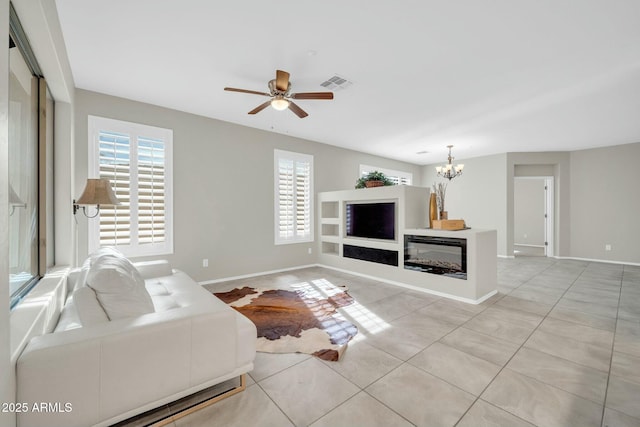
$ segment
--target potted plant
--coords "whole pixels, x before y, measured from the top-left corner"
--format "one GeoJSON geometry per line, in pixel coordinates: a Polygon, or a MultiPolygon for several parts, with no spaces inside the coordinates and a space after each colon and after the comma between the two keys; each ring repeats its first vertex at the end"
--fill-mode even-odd
{"type": "Polygon", "coordinates": [[[381,172],[377,171],[373,171],[362,177],[357,180],[355,188],[357,189],[374,187],[395,185],[395,183],[389,179],[381,172]]]}

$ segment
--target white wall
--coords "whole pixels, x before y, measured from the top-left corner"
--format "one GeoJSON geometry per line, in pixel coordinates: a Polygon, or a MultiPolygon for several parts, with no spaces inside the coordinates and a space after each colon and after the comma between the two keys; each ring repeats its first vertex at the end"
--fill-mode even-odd
{"type": "Polygon", "coordinates": [[[512,255],[513,251],[507,252],[508,243],[507,238],[507,154],[494,155],[467,159],[463,161],[457,160],[464,164],[464,174],[449,181],[445,180],[436,176],[435,165],[424,166],[422,185],[431,187],[434,182],[448,182],[445,205],[449,219],[464,219],[469,227],[483,229],[496,229],[498,254],[502,256],[512,255]]]}
{"type": "MultiPolygon", "coordinates": [[[[519,176],[554,176],[554,236],[555,256],[632,263],[640,263],[640,223],[637,216],[640,211],[640,169],[637,164],[640,159],[640,143],[568,152],[513,153],[468,159],[464,159],[465,169],[464,175],[452,180],[447,193],[449,218],[464,218],[471,227],[498,229],[498,254],[512,256],[515,228],[514,217],[514,177],[519,176]],[[605,251],[605,243],[612,246],[612,251],[605,251]],[[615,172],[603,173],[605,169],[615,172]]],[[[423,185],[429,185],[436,181],[434,165],[423,166],[423,185]]]]}
{"type": "MultiPolygon", "coordinates": [[[[314,155],[315,192],[353,188],[358,177],[360,163],[411,172],[419,183],[421,178],[421,167],[262,130],[254,129],[186,113],[79,89],[76,93],[75,136],[75,185],[79,192],[83,187],[87,172],[88,157],[87,116],[94,115],[173,129],[174,171],[174,254],[167,257],[176,267],[185,271],[198,281],[203,281],[299,266],[317,262],[317,243],[274,246],[273,152],[274,148],[314,155]],[[202,267],[202,258],[209,259],[209,268],[202,267]]],[[[83,259],[87,252],[87,220],[79,214],[78,242],[79,258],[83,259]]],[[[294,115],[290,120],[299,120],[294,115]]]]}
{"type": "Polygon", "coordinates": [[[538,153],[509,153],[507,159],[507,183],[508,187],[507,216],[507,251],[513,254],[514,230],[514,176],[548,176],[551,171],[554,178],[554,256],[570,256],[570,220],[569,216],[570,210],[569,196],[570,192],[570,165],[568,152],[542,152],[538,153]]]}
{"type": "Polygon", "coordinates": [[[625,262],[640,263],[640,166],[640,143],[612,147],[575,151],[571,153],[571,255],[575,257],[625,262]],[[611,244],[612,251],[605,251],[605,244],[611,244]]]}

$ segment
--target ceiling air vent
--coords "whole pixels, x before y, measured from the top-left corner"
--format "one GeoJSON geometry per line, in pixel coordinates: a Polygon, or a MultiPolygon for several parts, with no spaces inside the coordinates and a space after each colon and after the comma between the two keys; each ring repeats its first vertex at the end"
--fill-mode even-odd
{"type": "Polygon", "coordinates": [[[353,83],[345,78],[338,75],[334,75],[334,76],[321,83],[320,85],[325,88],[333,91],[342,90],[348,87],[353,83]]]}

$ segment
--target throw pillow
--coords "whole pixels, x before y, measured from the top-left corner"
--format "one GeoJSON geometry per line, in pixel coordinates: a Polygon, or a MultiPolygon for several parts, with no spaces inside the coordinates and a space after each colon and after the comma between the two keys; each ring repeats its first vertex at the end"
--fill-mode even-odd
{"type": "Polygon", "coordinates": [[[89,270],[92,264],[100,257],[104,255],[111,255],[125,258],[124,256],[120,251],[113,247],[103,247],[89,254],[83,263],[81,267],[76,280],[73,287],[74,288],[69,290],[72,292],[77,289],[86,285],[89,270]]]}
{"type": "Polygon", "coordinates": [[[110,320],[97,299],[95,291],[87,286],[83,286],[76,289],[73,294],[73,300],[81,325],[86,326],[107,322],[110,320]]]}
{"type": "Polygon", "coordinates": [[[114,247],[106,246],[107,247],[102,247],[88,255],[89,265],[91,265],[99,258],[104,255],[111,255],[116,256],[121,258],[125,258],[124,254],[114,247]]]}
{"type": "Polygon", "coordinates": [[[137,316],[148,313],[154,312],[153,302],[145,287],[144,281],[136,269],[127,258],[111,254],[104,254],[95,260],[90,269],[87,279],[87,285],[95,291],[97,298],[110,320],[137,316]]]}

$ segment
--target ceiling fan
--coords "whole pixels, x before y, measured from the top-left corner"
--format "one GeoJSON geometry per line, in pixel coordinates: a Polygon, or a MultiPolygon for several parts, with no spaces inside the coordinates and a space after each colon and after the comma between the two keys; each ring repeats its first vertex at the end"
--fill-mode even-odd
{"type": "Polygon", "coordinates": [[[284,110],[288,108],[300,118],[308,117],[308,114],[292,101],[292,99],[313,100],[329,100],[333,99],[333,92],[319,92],[297,93],[291,93],[291,83],[289,79],[290,74],[287,71],[277,70],[275,79],[268,81],[269,93],[228,87],[223,88],[226,91],[230,91],[260,95],[272,98],[254,109],[248,112],[248,114],[255,114],[261,111],[270,105],[277,110],[284,110]]]}

